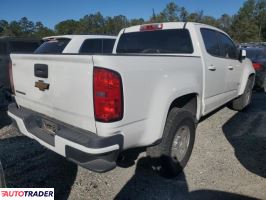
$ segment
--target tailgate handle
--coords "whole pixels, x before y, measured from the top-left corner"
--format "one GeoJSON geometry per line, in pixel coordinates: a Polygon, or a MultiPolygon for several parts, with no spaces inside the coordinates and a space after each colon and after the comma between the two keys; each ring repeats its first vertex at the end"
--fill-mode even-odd
{"type": "Polygon", "coordinates": [[[44,64],[35,64],[34,67],[34,75],[37,77],[44,78],[48,78],[48,65],[44,64]]]}

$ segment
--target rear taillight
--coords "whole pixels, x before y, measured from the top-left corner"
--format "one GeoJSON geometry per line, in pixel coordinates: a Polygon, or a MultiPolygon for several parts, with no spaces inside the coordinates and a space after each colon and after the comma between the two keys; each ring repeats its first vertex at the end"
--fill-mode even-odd
{"type": "Polygon", "coordinates": [[[13,62],[9,62],[9,77],[11,90],[13,94],[15,94],[14,83],[13,78],[12,63],[13,62]]]}
{"type": "Polygon", "coordinates": [[[253,63],[253,68],[257,71],[258,70],[262,70],[263,66],[261,63],[253,63]]]}
{"type": "Polygon", "coordinates": [[[107,69],[96,67],[94,67],[93,76],[93,91],[94,105],[94,109],[95,117],[96,121],[107,122],[112,122],[117,121],[122,119],[123,115],[123,98],[122,83],[121,76],[117,72],[107,69]]]}

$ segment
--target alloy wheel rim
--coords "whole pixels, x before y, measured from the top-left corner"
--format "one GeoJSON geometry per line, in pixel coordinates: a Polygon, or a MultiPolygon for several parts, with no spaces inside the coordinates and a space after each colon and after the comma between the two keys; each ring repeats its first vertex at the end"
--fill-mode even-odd
{"type": "Polygon", "coordinates": [[[184,158],[187,152],[189,146],[190,138],[190,130],[188,126],[181,126],[177,131],[174,137],[171,149],[171,157],[177,162],[181,162],[184,158]]]}

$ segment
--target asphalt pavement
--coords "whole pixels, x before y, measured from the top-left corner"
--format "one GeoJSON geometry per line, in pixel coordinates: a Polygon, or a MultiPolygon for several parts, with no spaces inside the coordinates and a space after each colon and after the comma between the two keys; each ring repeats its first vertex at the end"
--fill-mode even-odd
{"type": "Polygon", "coordinates": [[[0,157],[5,173],[7,187],[55,187],[56,199],[126,199],[130,200],[141,199],[266,199],[266,93],[254,93],[251,106],[243,112],[237,112],[223,108],[199,123],[197,130],[195,144],[191,158],[183,173],[173,179],[163,177],[152,169],[151,165],[153,161],[145,156],[145,152],[135,150],[128,153],[132,158],[120,162],[117,168],[109,172],[101,174],[95,173],[79,167],[60,156],[44,148],[36,142],[20,134],[7,116],[5,111],[0,112],[0,157]]]}

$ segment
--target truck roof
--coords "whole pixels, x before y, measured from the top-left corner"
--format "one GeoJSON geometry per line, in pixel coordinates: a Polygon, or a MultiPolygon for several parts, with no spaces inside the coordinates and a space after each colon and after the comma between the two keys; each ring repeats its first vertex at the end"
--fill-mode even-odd
{"type": "Polygon", "coordinates": [[[136,32],[140,31],[141,26],[156,24],[160,24],[162,25],[162,29],[175,29],[188,27],[195,26],[199,26],[212,29],[217,30],[226,34],[227,35],[229,35],[220,29],[213,26],[208,25],[200,23],[194,22],[164,22],[162,23],[152,23],[139,25],[133,26],[123,29],[123,32],[127,33],[130,32],[136,32]]]}

